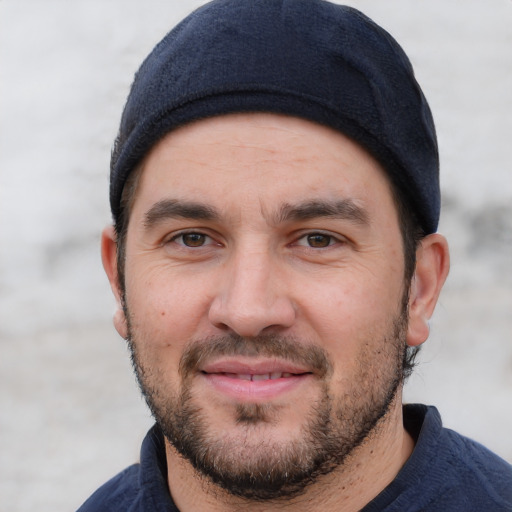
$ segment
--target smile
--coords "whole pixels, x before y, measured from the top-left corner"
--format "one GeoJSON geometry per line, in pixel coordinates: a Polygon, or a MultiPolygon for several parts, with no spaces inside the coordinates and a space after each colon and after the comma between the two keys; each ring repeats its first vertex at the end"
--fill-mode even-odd
{"type": "Polygon", "coordinates": [[[226,377],[234,379],[249,381],[259,381],[274,380],[284,378],[288,378],[294,376],[294,374],[287,372],[271,372],[273,373],[257,374],[249,374],[227,373],[223,373],[226,377]]]}
{"type": "Polygon", "coordinates": [[[313,376],[312,372],[304,368],[297,367],[291,363],[280,361],[256,361],[225,360],[208,364],[200,370],[200,375],[216,395],[221,395],[230,399],[234,399],[238,402],[254,403],[265,402],[282,397],[295,391],[313,376]]]}

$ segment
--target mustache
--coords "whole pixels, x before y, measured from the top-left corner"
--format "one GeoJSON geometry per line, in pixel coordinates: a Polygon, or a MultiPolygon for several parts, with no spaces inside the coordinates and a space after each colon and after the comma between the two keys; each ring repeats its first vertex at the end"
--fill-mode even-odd
{"type": "Polygon", "coordinates": [[[264,357],[280,359],[298,364],[307,368],[322,378],[332,373],[332,364],[326,352],[321,347],[301,341],[294,337],[271,334],[265,334],[254,337],[247,338],[234,334],[229,335],[213,336],[192,341],[185,349],[180,360],[179,373],[184,378],[197,372],[201,366],[212,359],[224,356],[264,357]]]}

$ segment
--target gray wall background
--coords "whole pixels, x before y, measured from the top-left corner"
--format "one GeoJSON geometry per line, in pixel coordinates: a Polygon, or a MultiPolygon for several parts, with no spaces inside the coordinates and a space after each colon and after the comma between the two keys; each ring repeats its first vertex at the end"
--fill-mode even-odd
{"type": "MultiPolygon", "coordinates": [[[[99,259],[99,232],[110,219],[108,207],[108,170],[110,149],[133,73],[154,44],[183,16],[203,1],[73,0],[0,0],[0,512],[74,510],[101,483],[138,457],[139,445],[151,421],[134,383],[124,345],[111,326],[113,302],[99,259]]],[[[424,348],[419,368],[406,387],[406,399],[438,405],[447,425],[484,443],[512,462],[512,97],[512,2],[508,0],[354,0],[350,4],[366,12],[395,36],[409,54],[437,121],[442,167],[443,211],[440,229],[451,242],[452,271],[431,325],[431,337],[424,348]]]]}

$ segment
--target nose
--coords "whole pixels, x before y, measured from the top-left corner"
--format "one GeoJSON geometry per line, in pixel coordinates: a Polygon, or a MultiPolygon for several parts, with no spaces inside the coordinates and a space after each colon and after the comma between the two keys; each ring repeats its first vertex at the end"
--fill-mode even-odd
{"type": "Polygon", "coordinates": [[[295,320],[296,312],[293,302],[287,293],[286,281],[276,265],[272,265],[272,257],[269,252],[263,251],[258,253],[254,252],[236,256],[226,265],[218,291],[211,303],[209,314],[209,320],[215,327],[224,331],[229,331],[244,337],[254,337],[260,334],[283,330],[292,326],[295,320]]]}

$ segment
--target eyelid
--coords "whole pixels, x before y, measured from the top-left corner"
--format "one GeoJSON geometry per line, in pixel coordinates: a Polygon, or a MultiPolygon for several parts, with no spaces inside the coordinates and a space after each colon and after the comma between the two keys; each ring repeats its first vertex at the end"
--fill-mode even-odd
{"type": "Polygon", "coordinates": [[[295,238],[295,240],[291,245],[296,245],[317,251],[322,249],[326,249],[338,244],[345,245],[348,241],[346,238],[338,234],[335,234],[331,232],[320,229],[314,229],[299,233],[295,238]],[[313,235],[318,235],[328,237],[335,243],[330,243],[326,246],[317,248],[310,246],[306,243],[299,243],[300,241],[305,239],[310,236],[315,236],[313,235]]]}
{"type": "Polygon", "coordinates": [[[175,232],[164,238],[162,244],[165,245],[173,242],[180,247],[188,249],[197,249],[207,247],[213,244],[220,245],[211,234],[207,233],[206,230],[199,228],[188,228],[190,229],[185,229],[175,232]],[[183,243],[176,242],[179,238],[191,234],[195,234],[199,235],[204,236],[206,240],[204,244],[196,247],[188,246],[183,243]]]}

